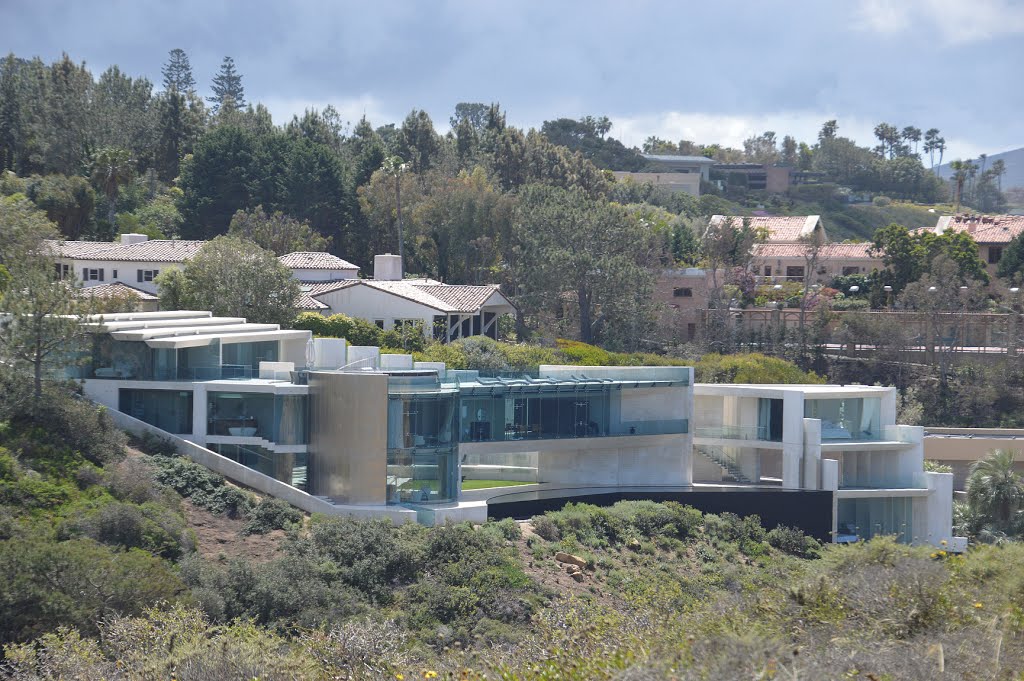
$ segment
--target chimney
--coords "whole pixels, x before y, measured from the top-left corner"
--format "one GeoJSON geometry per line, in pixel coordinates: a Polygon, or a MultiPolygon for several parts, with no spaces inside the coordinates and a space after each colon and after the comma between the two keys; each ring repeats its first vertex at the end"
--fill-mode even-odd
{"type": "Polygon", "coordinates": [[[400,256],[388,253],[386,254],[379,254],[374,256],[374,279],[380,281],[398,281],[403,279],[402,265],[402,261],[400,256]]]}
{"type": "Polygon", "coordinates": [[[144,242],[148,240],[148,236],[144,234],[132,233],[125,233],[120,235],[121,239],[120,240],[121,245],[129,245],[144,242]]]}

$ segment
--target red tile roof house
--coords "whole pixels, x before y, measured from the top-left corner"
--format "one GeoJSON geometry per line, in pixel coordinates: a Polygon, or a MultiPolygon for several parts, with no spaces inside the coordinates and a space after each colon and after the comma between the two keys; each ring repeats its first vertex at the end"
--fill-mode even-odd
{"type": "Polygon", "coordinates": [[[979,246],[979,255],[986,264],[989,275],[995,277],[1003,251],[1015,237],[1024,232],[1024,216],[1016,215],[957,215],[955,216],[940,216],[933,231],[939,235],[949,230],[968,232],[979,246]]]}
{"type": "Polygon", "coordinates": [[[754,247],[752,268],[760,283],[767,283],[787,281],[802,281],[809,276],[813,283],[825,283],[837,276],[856,274],[867,274],[876,269],[883,269],[881,254],[871,254],[871,243],[830,243],[819,215],[795,216],[759,216],[749,217],[714,215],[710,224],[720,224],[724,220],[731,220],[739,226],[745,218],[752,227],[763,231],[765,240],[754,247]],[[816,234],[825,242],[819,250],[814,273],[806,272],[808,264],[808,246],[802,242],[816,234]]]}
{"type": "MultiPolygon", "coordinates": [[[[294,252],[278,257],[290,269],[302,288],[295,308],[305,311],[316,311],[326,315],[341,313],[374,322],[386,330],[413,322],[422,324],[425,332],[445,341],[472,335],[486,335],[496,338],[498,317],[515,312],[515,307],[496,285],[482,286],[450,285],[427,279],[404,279],[398,256],[388,254],[375,256],[375,279],[360,279],[358,266],[326,252],[294,252]]],[[[63,276],[76,276],[82,281],[85,295],[109,296],[116,290],[135,294],[147,310],[154,306],[158,290],[155,280],[160,272],[169,268],[179,268],[196,254],[205,242],[178,240],[150,240],[142,234],[122,234],[119,242],[53,241],[56,263],[63,276]]]]}

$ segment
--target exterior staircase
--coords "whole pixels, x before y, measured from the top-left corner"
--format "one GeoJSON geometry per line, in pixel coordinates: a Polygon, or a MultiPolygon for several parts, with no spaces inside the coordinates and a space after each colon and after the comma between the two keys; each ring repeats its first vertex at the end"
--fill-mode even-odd
{"type": "Polygon", "coordinates": [[[712,461],[720,467],[727,476],[732,478],[735,482],[749,484],[754,482],[744,474],[738,464],[720,453],[711,448],[698,446],[693,448],[696,453],[712,461]]]}

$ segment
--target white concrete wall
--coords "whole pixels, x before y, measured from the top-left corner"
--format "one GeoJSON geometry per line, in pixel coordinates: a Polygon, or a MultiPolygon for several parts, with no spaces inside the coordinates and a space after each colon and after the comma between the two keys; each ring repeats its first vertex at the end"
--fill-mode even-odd
{"type": "Polygon", "coordinates": [[[386,353],[380,355],[380,369],[405,370],[409,370],[413,369],[413,358],[411,354],[392,354],[386,353]]]}
{"type": "Polygon", "coordinates": [[[347,363],[347,342],[345,339],[333,338],[314,338],[315,355],[314,368],[321,369],[337,369],[343,366],[347,363]]]}
{"type": "Polygon", "coordinates": [[[346,362],[344,366],[354,369],[369,368],[378,368],[380,364],[380,351],[378,347],[372,346],[348,346],[346,362]]]}
{"type": "Polygon", "coordinates": [[[73,259],[65,259],[62,261],[70,264],[75,274],[82,282],[84,287],[120,282],[153,294],[158,294],[158,288],[155,282],[137,282],[137,270],[157,270],[161,273],[171,269],[180,269],[180,263],[88,260],[73,259]],[[84,269],[104,269],[104,281],[84,281],[84,269]],[[116,269],[117,277],[113,276],[116,269]]]}
{"type": "Polygon", "coordinates": [[[422,321],[424,329],[432,332],[434,316],[444,313],[428,306],[363,285],[354,285],[316,297],[331,308],[323,314],[341,313],[352,317],[364,319],[371,322],[375,320],[384,319],[384,329],[394,329],[394,319],[416,319],[422,321]]]}
{"type": "Polygon", "coordinates": [[[232,460],[117,411],[110,410],[111,418],[118,427],[138,436],[148,433],[171,441],[179,453],[235,482],[260,492],[283,500],[309,513],[362,517],[386,517],[400,523],[416,521],[416,512],[402,507],[388,506],[349,506],[333,504],[256,471],[232,460]]]}

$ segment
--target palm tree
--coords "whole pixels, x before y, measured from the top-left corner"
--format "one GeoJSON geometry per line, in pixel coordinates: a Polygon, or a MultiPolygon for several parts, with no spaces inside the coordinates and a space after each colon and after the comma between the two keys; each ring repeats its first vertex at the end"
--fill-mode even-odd
{"type": "Polygon", "coordinates": [[[1009,527],[1014,517],[1024,503],[1024,482],[1014,469],[1014,459],[1019,452],[1015,450],[997,449],[989,452],[987,457],[972,464],[966,486],[968,503],[973,511],[986,518],[1001,530],[1009,527]]]}
{"type": "Polygon", "coordinates": [[[977,166],[971,161],[962,161],[958,159],[950,163],[950,168],[954,173],[953,177],[956,183],[956,187],[955,208],[954,213],[959,213],[959,211],[963,195],[964,186],[968,178],[977,170],[977,166]]]}
{"type": "Polygon", "coordinates": [[[132,158],[130,152],[124,149],[108,147],[100,150],[96,153],[93,160],[92,179],[97,188],[106,196],[108,203],[108,221],[112,227],[115,220],[117,200],[121,186],[129,183],[134,179],[135,169],[135,162],[132,158]]]}

